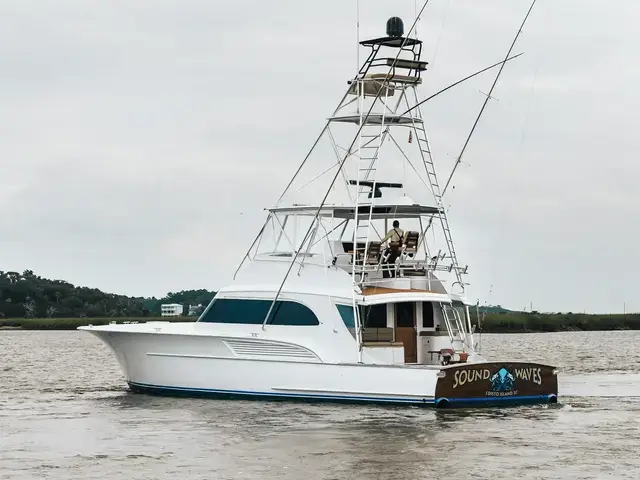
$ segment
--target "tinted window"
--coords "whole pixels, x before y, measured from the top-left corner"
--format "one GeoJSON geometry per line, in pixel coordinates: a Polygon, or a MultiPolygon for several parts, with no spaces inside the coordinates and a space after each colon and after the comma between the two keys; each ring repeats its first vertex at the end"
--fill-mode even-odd
{"type": "Polygon", "coordinates": [[[344,323],[347,328],[355,328],[354,312],[352,306],[338,304],[336,305],[344,323]]]}
{"type": "Polygon", "coordinates": [[[423,302],[423,328],[434,328],[434,316],[433,303],[429,302],[423,302]]]}
{"type": "Polygon", "coordinates": [[[396,310],[396,327],[414,327],[414,302],[403,302],[395,304],[396,310]]]}
{"type": "MultiPolygon", "coordinates": [[[[273,300],[222,299],[214,300],[210,309],[200,321],[214,323],[261,324],[264,320],[273,300]]],[[[300,326],[319,325],[319,321],[313,312],[307,307],[299,303],[290,301],[277,301],[266,324],[277,325],[289,325],[300,326]]]]}
{"type": "Polygon", "coordinates": [[[361,319],[364,328],[387,328],[387,308],[386,304],[375,304],[377,305],[362,306],[360,311],[361,319]]]}

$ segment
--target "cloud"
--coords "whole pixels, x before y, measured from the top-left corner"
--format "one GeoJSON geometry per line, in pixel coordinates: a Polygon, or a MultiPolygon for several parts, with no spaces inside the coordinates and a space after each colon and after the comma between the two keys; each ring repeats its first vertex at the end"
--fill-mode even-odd
{"type": "MultiPolygon", "coordinates": [[[[0,5],[2,71],[0,81],[0,269],[25,270],[127,294],[158,295],[181,288],[220,288],[229,278],[264,221],[264,208],[274,203],[342,95],[356,66],[355,5],[335,0],[314,4],[289,0],[253,3],[162,0],[95,4],[74,0],[46,3],[24,0],[0,5]]],[[[611,311],[633,308],[635,259],[638,207],[635,180],[640,172],[634,153],[638,148],[634,127],[640,69],[635,62],[636,27],[632,23],[640,7],[627,0],[613,7],[574,1],[556,3],[538,2],[514,51],[526,54],[508,64],[464,157],[447,197],[458,253],[470,266],[470,296],[485,298],[493,283],[492,301],[518,308],[531,302],[540,310],[611,311]]],[[[421,93],[425,96],[503,57],[530,3],[501,0],[490,4],[467,1],[431,1],[418,27],[430,67],[421,93]]],[[[446,179],[495,75],[495,69],[432,100],[424,109],[439,173],[446,179]]],[[[361,1],[361,38],[381,34],[390,15],[403,16],[407,30],[413,20],[415,2],[361,1]]]]}

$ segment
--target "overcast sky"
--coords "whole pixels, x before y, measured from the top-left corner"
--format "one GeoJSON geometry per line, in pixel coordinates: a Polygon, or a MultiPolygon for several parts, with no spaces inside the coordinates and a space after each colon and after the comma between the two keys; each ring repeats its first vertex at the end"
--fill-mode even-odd
{"type": "MultiPolygon", "coordinates": [[[[264,220],[264,207],[274,203],[341,96],[356,67],[356,0],[299,1],[141,0],[90,2],[83,0],[0,1],[0,270],[32,270],[43,276],[129,295],[161,296],[170,291],[193,288],[217,289],[226,283],[264,220]]],[[[640,69],[637,59],[639,5],[633,1],[589,2],[574,0],[539,0],[513,52],[526,54],[507,65],[467,152],[446,200],[461,263],[469,264],[470,298],[511,307],[553,311],[619,312],[640,310],[636,272],[640,271],[638,248],[640,208],[637,115],[639,99],[640,69]]],[[[431,0],[417,28],[430,68],[421,91],[423,97],[504,56],[530,3],[526,0],[431,0]]],[[[490,72],[431,101],[425,113],[436,160],[449,168],[462,145],[496,72],[490,72]]],[[[361,0],[361,38],[383,35],[387,17],[400,15],[408,28],[413,20],[415,0],[361,0]]]]}

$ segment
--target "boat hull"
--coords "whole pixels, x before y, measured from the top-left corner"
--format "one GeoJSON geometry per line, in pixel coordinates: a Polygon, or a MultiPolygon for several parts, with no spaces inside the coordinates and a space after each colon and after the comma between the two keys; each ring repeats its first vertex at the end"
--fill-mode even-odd
{"type": "MultiPolygon", "coordinates": [[[[486,376],[485,370],[492,371],[504,364],[486,363],[447,367],[404,365],[378,365],[351,363],[324,363],[318,359],[312,361],[292,360],[275,360],[226,356],[221,346],[234,340],[211,336],[111,332],[91,331],[107,344],[115,353],[131,390],[138,393],[177,396],[273,400],[324,401],[346,403],[362,403],[432,407],[460,407],[525,403],[548,403],[557,397],[557,382],[554,390],[540,390],[536,396],[523,388],[510,395],[477,394],[481,391],[479,382],[453,386],[452,379],[460,383],[462,372],[471,369],[480,371],[479,377],[486,376]]],[[[552,387],[552,381],[544,383],[544,389],[552,387]]],[[[545,365],[536,368],[551,369],[545,365]]]]}

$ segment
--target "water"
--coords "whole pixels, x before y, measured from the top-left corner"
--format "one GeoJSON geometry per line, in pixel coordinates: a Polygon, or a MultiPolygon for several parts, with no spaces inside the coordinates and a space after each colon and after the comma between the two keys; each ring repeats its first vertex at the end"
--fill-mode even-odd
{"type": "Polygon", "coordinates": [[[560,405],[442,412],[412,408],[160,398],[129,393],[116,362],[105,346],[92,336],[82,332],[42,332],[0,331],[0,480],[63,479],[321,479],[474,478],[485,479],[640,479],[640,355],[636,349],[640,332],[604,332],[482,336],[483,353],[492,357],[536,360],[560,365],[560,405]]]}

